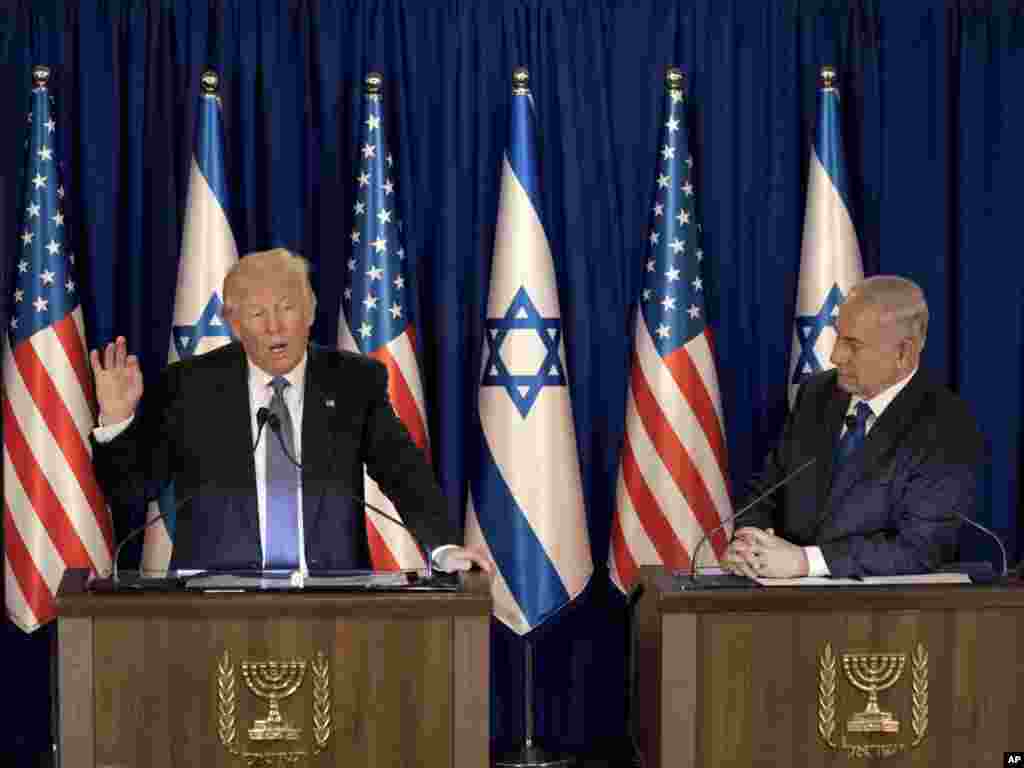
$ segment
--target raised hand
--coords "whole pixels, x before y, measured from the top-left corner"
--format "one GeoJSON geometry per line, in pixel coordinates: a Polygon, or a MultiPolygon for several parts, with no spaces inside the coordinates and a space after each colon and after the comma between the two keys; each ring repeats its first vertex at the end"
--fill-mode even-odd
{"type": "Polygon", "coordinates": [[[137,357],[127,353],[127,345],[125,337],[118,337],[115,342],[108,343],[102,351],[92,349],[90,357],[102,423],[106,425],[116,424],[127,419],[133,415],[143,393],[143,378],[137,357]]]}

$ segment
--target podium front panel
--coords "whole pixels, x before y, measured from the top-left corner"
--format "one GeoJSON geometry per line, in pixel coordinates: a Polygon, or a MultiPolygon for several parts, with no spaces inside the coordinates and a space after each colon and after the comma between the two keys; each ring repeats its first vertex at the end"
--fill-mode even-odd
{"type": "Polygon", "coordinates": [[[281,768],[296,766],[478,766],[486,763],[488,752],[489,597],[478,595],[334,595],[322,594],[242,594],[76,595],[63,600],[61,622],[62,741],[64,766],[175,767],[183,766],[281,768]]]}
{"type": "Polygon", "coordinates": [[[639,684],[637,731],[645,766],[803,766],[980,767],[1000,764],[1006,751],[1017,750],[1024,741],[1024,669],[1024,589],[1019,586],[840,591],[783,589],[682,596],[671,591],[671,582],[651,573],[638,613],[639,684]]]}

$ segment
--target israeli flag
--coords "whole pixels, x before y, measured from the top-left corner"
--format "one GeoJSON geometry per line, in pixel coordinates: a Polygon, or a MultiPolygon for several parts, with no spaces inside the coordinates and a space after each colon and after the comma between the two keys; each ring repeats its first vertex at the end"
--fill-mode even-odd
{"type": "Polygon", "coordinates": [[[478,399],[477,468],[471,480],[467,514],[467,543],[486,547],[498,568],[493,583],[494,614],[516,633],[526,634],[582,593],[593,571],[582,496],[579,465],[565,359],[565,345],[552,255],[542,222],[533,107],[524,70],[517,70],[512,102],[509,144],[502,163],[502,178],[478,399]]]}
{"type": "Polygon", "coordinates": [[[852,286],[863,279],[863,267],[855,230],[850,213],[847,179],[840,132],[839,96],[832,67],[824,67],[822,73],[822,84],[819,92],[816,138],[810,157],[807,197],[790,369],[789,396],[791,405],[799,386],[806,377],[834,366],[829,361],[836,337],[836,324],[839,308],[852,286]]]}
{"type": "MultiPolygon", "coordinates": [[[[170,363],[209,351],[231,341],[230,331],[223,319],[222,287],[224,278],[231,266],[238,261],[237,249],[227,216],[228,198],[224,167],[223,130],[217,75],[207,70],[202,77],[194,155],[192,159],[168,361],[170,363]]],[[[149,505],[147,519],[152,519],[166,509],[167,517],[145,529],[142,566],[145,571],[164,572],[167,568],[171,557],[175,520],[175,489],[170,484],[156,501],[149,505]]]]}

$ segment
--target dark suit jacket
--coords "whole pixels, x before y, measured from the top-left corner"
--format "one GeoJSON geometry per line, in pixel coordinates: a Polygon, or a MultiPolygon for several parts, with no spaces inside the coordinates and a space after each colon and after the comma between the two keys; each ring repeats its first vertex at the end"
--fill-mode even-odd
{"type": "MultiPolygon", "coordinates": [[[[171,568],[236,569],[259,568],[262,562],[246,355],[240,345],[236,343],[167,367],[158,384],[147,386],[136,419],[121,435],[104,445],[94,443],[94,465],[108,498],[126,502],[154,496],[169,480],[174,482],[178,505],[171,568]]],[[[368,357],[311,346],[307,358],[302,426],[302,476],[305,555],[309,569],[344,569],[370,566],[363,509],[347,495],[363,496],[363,464],[427,550],[455,541],[444,500],[426,460],[394,412],[388,399],[386,368],[368,357]]]]}
{"type": "Polygon", "coordinates": [[[776,534],[800,546],[819,545],[833,576],[884,575],[930,571],[956,557],[958,520],[951,512],[973,517],[977,469],[984,454],[983,437],[963,401],[919,370],[875,422],[861,448],[834,473],[834,454],[851,396],[839,389],[834,369],[809,378],[801,388],[777,446],[767,458],[763,472],[752,484],[751,499],[813,457],[817,462],[755,507],[735,526],[774,527],[776,534]]]}

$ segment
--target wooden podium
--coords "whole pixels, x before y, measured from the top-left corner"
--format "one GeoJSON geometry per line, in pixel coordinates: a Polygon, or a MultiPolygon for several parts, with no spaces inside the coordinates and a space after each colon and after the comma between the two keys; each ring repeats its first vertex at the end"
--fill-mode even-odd
{"type": "Polygon", "coordinates": [[[95,593],[87,591],[84,571],[68,571],[59,592],[60,747],[62,768],[252,767],[263,768],[350,766],[486,766],[489,758],[489,663],[490,589],[486,574],[465,573],[456,592],[363,592],[201,593],[184,591],[95,593]]]}
{"type": "Polygon", "coordinates": [[[637,683],[636,730],[644,768],[706,766],[862,766],[960,768],[1002,765],[1004,751],[1024,750],[1024,587],[1018,580],[1002,586],[952,585],[877,587],[711,589],[681,592],[677,578],[660,566],[643,568],[644,591],[637,606],[637,683]]]}

